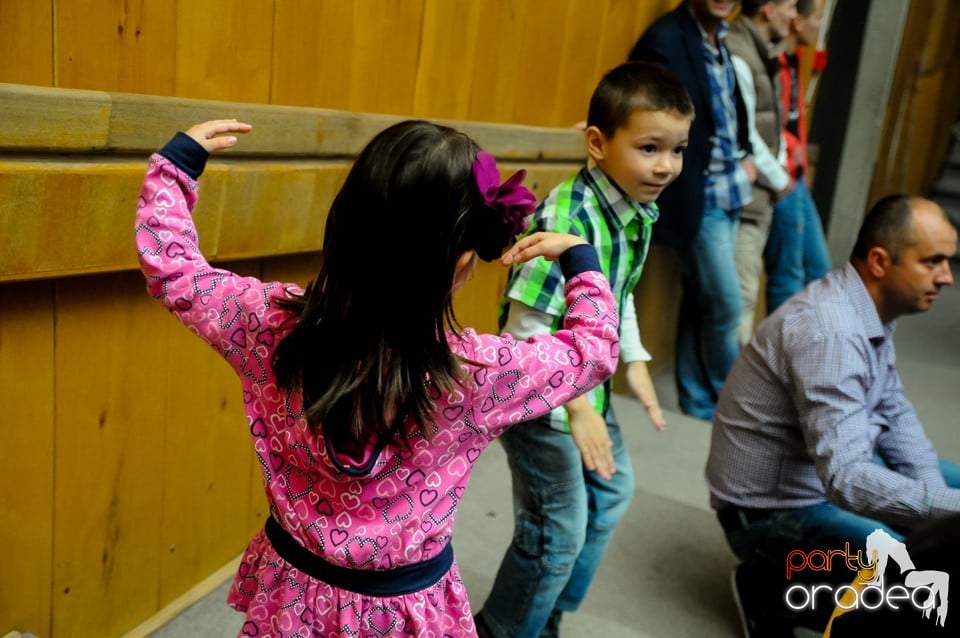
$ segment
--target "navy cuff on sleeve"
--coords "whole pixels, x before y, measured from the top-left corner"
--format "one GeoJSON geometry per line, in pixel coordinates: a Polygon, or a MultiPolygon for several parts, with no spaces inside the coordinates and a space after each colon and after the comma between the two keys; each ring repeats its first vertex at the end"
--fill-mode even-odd
{"type": "Polygon", "coordinates": [[[595,271],[602,272],[596,250],[592,245],[586,244],[578,244],[568,249],[561,254],[559,258],[559,263],[563,274],[566,280],[569,280],[584,272],[595,271]]]}
{"type": "Polygon", "coordinates": [[[160,155],[164,156],[195,180],[199,178],[205,167],[206,162],[210,155],[208,151],[194,139],[182,132],[178,132],[163,148],[158,151],[160,155]]]}

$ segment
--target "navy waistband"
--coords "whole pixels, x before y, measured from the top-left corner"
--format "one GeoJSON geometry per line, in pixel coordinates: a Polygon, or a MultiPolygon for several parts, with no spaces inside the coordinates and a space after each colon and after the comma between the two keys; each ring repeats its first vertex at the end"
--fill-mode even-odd
{"type": "Polygon", "coordinates": [[[332,564],[305,548],[271,516],[265,524],[265,533],[276,551],[286,562],[314,578],[336,587],[361,594],[380,597],[403,595],[422,590],[438,582],[449,570],[453,563],[452,543],[448,543],[435,557],[424,561],[387,570],[352,569],[332,564]]]}

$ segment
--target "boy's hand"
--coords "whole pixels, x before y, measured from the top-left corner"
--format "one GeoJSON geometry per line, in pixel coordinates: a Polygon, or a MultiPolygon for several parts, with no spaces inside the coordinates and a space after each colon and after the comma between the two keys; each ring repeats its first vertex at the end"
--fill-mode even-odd
{"type": "Polygon", "coordinates": [[[627,364],[626,375],[628,384],[647,412],[653,426],[659,431],[663,431],[666,424],[646,363],[642,361],[635,361],[627,364]]]}
{"type": "Polygon", "coordinates": [[[602,479],[609,480],[616,471],[612,450],[613,445],[608,432],[606,423],[604,418],[594,410],[587,399],[583,396],[564,406],[568,413],[570,429],[574,442],[581,454],[584,467],[588,470],[596,472],[602,479]]]}
{"type": "Polygon", "coordinates": [[[229,133],[247,133],[253,128],[250,124],[239,122],[235,119],[223,119],[210,121],[194,125],[185,134],[194,139],[210,153],[228,148],[236,144],[237,137],[230,135],[223,135],[229,133]]]}
{"type": "Polygon", "coordinates": [[[548,232],[536,232],[516,242],[501,258],[502,263],[507,266],[516,263],[523,263],[540,256],[550,261],[556,260],[566,250],[575,245],[588,243],[582,238],[571,234],[548,232]]]}

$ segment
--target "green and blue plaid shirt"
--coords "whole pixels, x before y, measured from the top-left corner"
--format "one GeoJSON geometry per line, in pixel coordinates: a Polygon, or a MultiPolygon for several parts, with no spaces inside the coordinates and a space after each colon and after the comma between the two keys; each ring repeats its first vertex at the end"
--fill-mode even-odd
{"type": "MultiPolygon", "coordinates": [[[[527,235],[539,231],[565,232],[582,237],[596,248],[603,272],[609,280],[621,315],[628,296],[638,283],[649,247],[653,224],[660,214],[655,203],[642,204],[625,195],[596,165],[584,168],[577,174],[554,188],[535,210],[527,235]]],[[[566,307],[563,291],[565,282],[558,264],[540,258],[512,268],[500,307],[500,330],[506,325],[509,302],[514,300],[553,317],[553,330],[560,328],[566,307]]],[[[610,380],[587,394],[596,412],[606,416],[609,406],[610,380]]],[[[566,411],[558,406],[549,416],[551,426],[569,433],[566,411]]]]}

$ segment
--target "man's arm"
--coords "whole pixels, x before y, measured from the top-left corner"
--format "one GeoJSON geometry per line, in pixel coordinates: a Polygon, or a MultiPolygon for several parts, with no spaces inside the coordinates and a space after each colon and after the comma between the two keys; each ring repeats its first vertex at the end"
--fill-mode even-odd
{"type": "Polygon", "coordinates": [[[871,344],[847,333],[819,334],[787,335],[789,373],[794,391],[794,400],[807,450],[813,460],[829,501],[847,510],[894,525],[911,527],[923,520],[960,510],[960,490],[931,486],[922,481],[874,463],[876,444],[876,416],[869,407],[871,344]]]}
{"type": "Polygon", "coordinates": [[[939,458],[933,445],[926,435],[911,403],[906,399],[902,383],[897,372],[893,370],[876,413],[883,428],[879,437],[877,451],[889,468],[920,481],[934,488],[944,488],[946,484],[939,466],[939,458]]]}

